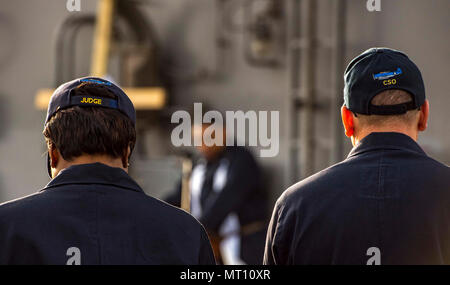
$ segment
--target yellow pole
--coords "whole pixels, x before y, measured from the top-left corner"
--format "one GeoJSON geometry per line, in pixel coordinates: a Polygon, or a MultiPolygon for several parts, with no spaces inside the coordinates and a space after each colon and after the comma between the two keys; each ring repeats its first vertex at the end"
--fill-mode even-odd
{"type": "Polygon", "coordinates": [[[191,200],[191,196],[189,183],[192,167],[192,161],[188,158],[183,158],[182,161],[182,170],[181,201],[181,208],[186,211],[190,213],[191,211],[191,206],[190,208],[191,200]]]}
{"type": "Polygon", "coordinates": [[[93,49],[91,63],[91,75],[93,76],[102,77],[106,75],[108,66],[109,53],[110,49],[112,28],[114,8],[114,0],[98,0],[98,7],[96,21],[96,25],[94,37],[93,49]]]}

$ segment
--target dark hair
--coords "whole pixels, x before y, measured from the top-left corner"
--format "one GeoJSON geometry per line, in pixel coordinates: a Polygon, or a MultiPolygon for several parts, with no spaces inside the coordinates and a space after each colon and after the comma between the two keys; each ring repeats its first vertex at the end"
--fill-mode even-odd
{"type": "MultiPolygon", "coordinates": [[[[84,154],[99,154],[108,155],[114,158],[123,157],[127,154],[128,146],[133,150],[136,140],[136,133],[135,128],[131,120],[124,114],[118,110],[102,107],[85,107],[76,106],[58,111],[49,121],[45,126],[43,133],[48,146],[52,145],[58,149],[64,159],[69,161],[84,154]]],[[[72,96],[85,96],[87,95],[106,98],[116,98],[105,86],[87,83],[89,84],[82,84],[72,91],[72,96]]]]}

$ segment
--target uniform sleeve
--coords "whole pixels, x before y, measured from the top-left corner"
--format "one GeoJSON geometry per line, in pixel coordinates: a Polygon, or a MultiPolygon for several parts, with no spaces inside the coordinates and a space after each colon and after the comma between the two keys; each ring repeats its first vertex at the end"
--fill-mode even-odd
{"type": "Polygon", "coordinates": [[[202,215],[199,219],[200,221],[208,230],[217,231],[228,214],[240,208],[245,203],[246,199],[250,192],[256,189],[260,179],[258,169],[256,164],[249,154],[245,154],[236,158],[230,166],[227,178],[226,184],[222,190],[217,196],[215,200],[204,208],[202,215]]]}
{"type": "Polygon", "coordinates": [[[176,207],[181,207],[181,180],[177,185],[176,189],[173,190],[170,194],[163,198],[163,200],[172,205],[176,207]]]}
{"type": "Polygon", "coordinates": [[[7,257],[10,247],[8,244],[6,236],[7,232],[6,227],[1,218],[0,216],[0,265],[6,265],[7,263],[7,257]]]}
{"type": "Polygon", "coordinates": [[[208,237],[203,227],[201,227],[200,242],[199,262],[197,263],[200,265],[216,265],[216,263],[211,245],[208,237]]]}
{"type": "Polygon", "coordinates": [[[286,265],[288,262],[288,257],[291,240],[283,238],[286,236],[282,228],[289,228],[289,225],[286,225],[282,217],[283,216],[284,204],[280,203],[280,201],[277,201],[270,221],[267,233],[265,249],[263,263],[265,265],[286,265]]]}

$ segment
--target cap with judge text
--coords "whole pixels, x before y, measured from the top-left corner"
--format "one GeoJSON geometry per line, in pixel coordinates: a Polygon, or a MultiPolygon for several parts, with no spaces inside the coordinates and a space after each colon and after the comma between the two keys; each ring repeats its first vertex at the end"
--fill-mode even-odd
{"type": "MultiPolygon", "coordinates": [[[[100,107],[116,109],[123,113],[132,121],[134,126],[136,123],[136,113],[133,105],[131,101],[121,88],[109,81],[98,77],[83,77],[63,84],[56,89],[51,97],[49,102],[45,124],[45,126],[57,112],[74,106],[89,107],[100,107]],[[100,88],[106,88],[113,94],[115,98],[108,98],[92,96],[88,94],[82,96],[74,95],[72,91],[83,84],[89,84],[93,86],[97,86],[100,88]]],[[[50,156],[47,154],[47,171],[51,179],[52,177],[50,161],[50,156]]]]}
{"type": "Polygon", "coordinates": [[[356,113],[369,115],[373,114],[380,115],[393,115],[406,113],[408,110],[417,109],[425,102],[425,88],[421,73],[417,66],[413,63],[405,53],[393,49],[385,48],[372,48],[367,50],[352,60],[346,68],[344,78],[345,82],[344,91],[344,104],[350,110],[356,113]],[[371,104],[372,98],[381,92],[390,89],[398,89],[406,91],[411,95],[412,101],[400,104],[377,106],[371,104]]]}
{"type": "Polygon", "coordinates": [[[45,124],[47,124],[51,117],[61,110],[74,106],[104,107],[109,108],[116,109],[120,111],[130,118],[134,125],[136,121],[136,115],[134,107],[131,101],[121,88],[109,81],[98,77],[83,77],[63,84],[56,89],[51,97],[49,102],[45,124]],[[73,96],[72,90],[84,84],[89,84],[96,86],[107,88],[116,98],[101,98],[93,96],[73,96]]]}

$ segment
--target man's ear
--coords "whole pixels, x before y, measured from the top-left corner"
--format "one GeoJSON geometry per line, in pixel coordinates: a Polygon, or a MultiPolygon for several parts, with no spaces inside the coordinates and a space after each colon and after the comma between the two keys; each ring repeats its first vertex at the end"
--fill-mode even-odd
{"type": "Polygon", "coordinates": [[[345,135],[348,137],[352,137],[354,133],[354,127],[353,114],[347,107],[343,105],[341,108],[341,112],[342,122],[345,129],[345,135]]]}
{"type": "Polygon", "coordinates": [[[421,131],[425,131],[426,127],[427,129],[427,124],[429,116],[429,101],[427,100],[425,100],[424,104],[421,106],[420,111],[420,115],[418,125],[418,130],[421,131]]]}
{"type": "Polygon", "coordinates": [[[125,154],[122,158],[122,164],[123,168],[128,168],[129,164],[129,160],[131,155],[131,146],[129,145],[125,154]]]}
{"type": "Polygon", "coordinates": [[[57,165],[59,161],[60,157],[60,155],[54,144],[50,144],[48,150],[50,158],[50,164],[51,168],[56,168],[57,165]]]}

